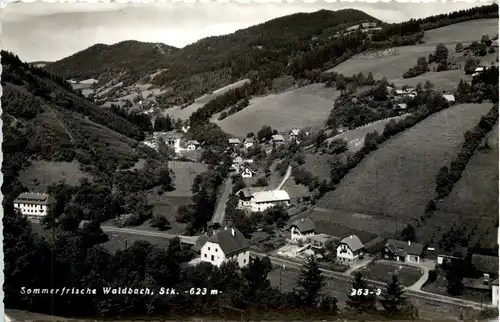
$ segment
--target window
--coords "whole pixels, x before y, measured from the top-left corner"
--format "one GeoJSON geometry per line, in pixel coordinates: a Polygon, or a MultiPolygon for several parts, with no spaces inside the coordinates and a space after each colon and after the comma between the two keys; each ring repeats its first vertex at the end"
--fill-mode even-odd
{"type": "Polygon", "coordinates": [[[207,258],[207,254],[205,252],[204,257],[207,258]]]}
{"type": "Polygon", "coordinates": [[[211,255],[211,261],[214,261],[214,255],[211,255]]]}
{"type": "Polygon", "coordinates": [[[246,259],[244,259],[243,261],[244,265],[246,263],[246,259]]]}
{"type": "Polygon", "coordinates": [[[208,247],[209,252],[210,251],[210,247],[208,247]]]}
{"type": "Polygon", "coordinates": [[[216,247],[215,252],[218,252],[218,248],[217,249],[216,247]]]}

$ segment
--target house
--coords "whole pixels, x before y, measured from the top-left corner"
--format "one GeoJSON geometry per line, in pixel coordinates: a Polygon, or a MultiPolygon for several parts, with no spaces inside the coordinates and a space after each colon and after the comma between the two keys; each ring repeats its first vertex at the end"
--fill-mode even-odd
{"type": "Polygon", "coordinates": [[[493,40],[492,43],[492,45],[490,46],[498,48],[499,47],[498,40],[493,40]]]}
{"type": "Polygon", "coordinates": [[[352,264],[356,262],[359,257],[363,255],[364,248],[363,244],[358,237],[354,235],[351,235],[341,240],[337,247],[337,260],[343,263],[348,264],[352,264]]]}
{"type": "Polygon", "coordinates": [[[499,257],[495,256],[482,255],[478,254],[473,254],[471,257],[471,264],[477,272],[483,275],[483,283],[489,285],[494,278],[498,277],[499,267],[499,257]]]}
{"type": "Polygon", "coordinates": [[[400,112],[406,111],[407,107],[407,104],[405,103],[400,103],[396,105],[394,109],[395,111],[400,112]]]}
{"type": "Polygon", "coordinates": [[[250,200],[244,205],[252,211],[255,212],[259,211],[263,211],[271,207],[279,205],[287,207],[290,203],[290,198],[287,192],[283,190],[269,190],[265,191],[261,191],[252,193],[250,200]]]}
{"type": "Polygon", "coordinates": [[[249,207],[251,204],[252,194],[256,192],[265,191],[269,188],[265,187],[248,187],[240,190],[236,193],[236,195],[239,199],[239,206],[242,207],[249,207]]]}
{"type": "Polygon", "coordinates": [[[191,248],[194,251],[199,254],[201,253],[201,250],[203,246],[208,240],[211,237],[207,234],[201,234],[197,239],[195,243],[191,248]]]}
{"type": "Polygon", "coordinates": [[[447,99],[445,100],[449,103],[451,103],[455,102],[455,98],[454,95],[448,94],[446,94],[442,96],[444,97],[442,98],[447,99]]]}
{"type": "Polygon", "coordinates": [[[282,135],[276,134],[277,135],[272,135],[272,142],[278,145],[279,144],[283,144],[285,143],[284,139],[282,135]]]}
{"type": "Polygon", "coordinates": [[[242,177],[245,178],[251,178],[257,173],[248,167],[241,167],[239,172],[240,172],[242,177]]]}
{"type": "Polygon", "coordinates": [[[405,93],[406,92],[400,89],[396,89],[394,92],[396,96],[403,96],[405,93]]]}
{"type": "Polygon", "coordinates": [[[238,138],[232,138],[228,139],[228,141],[229,145],[236,146],[240,145],[241,143],[240,139],[238,138]]]}
{"type": "Polygon", "coordinates": [[[191,140],[187,142],[187,150],[189,151],[193,151],[197,149],[200,145],[201,144],[197,141],[195,140],[191,140]]]}
{"type": "Polygon", "coordinates": [[[292,129],[289,134],[290,141],[296,140],[294,141],[298,140],[298,137],[300,133],[300,130],[298,129],[292,129]]]}
{"type": "Polygon", "coordinates": [[[496,307],[500,306],[499,305],[499,282],[498,278],[491,283],[492,287],[492,305],[496,307]]]}
{"type": "Polygon", "coordinates": [[[480,73],[484,71],[484,67],[477,67],[474,71],[474,73],[480,73]]]}
{"type": "Polygon", "coordinates": [[[190,126],[182,126],[181,130],[183,133],[187,133],[190,128],[190,126]]]}
{"type": "Polygon", "coordinates": [[[244,142],[244,146],[245,148],[249,148],[254,146],[254,139],[252,138],[246,138],[244,142]]]}
{"type": "Polygon", "coordinates": [[[339,240],[330,235],[325,234],[321,233],[323,234],[316,234],[307,238],[307,240],[311,243],[311,247],[318,249],[324,249],[326,245],[329,241],[333,241],[334,242],[339,240]]]}
{"type": "Polygon", "coordinates": [[[385,259],[389,259],[398,261],[419,263],[423,250],[423,245],[419,243],[413,243],[409,240],[408,242],[391,239],[390,238],[387,242],[383,251],[383,256],[385,259]]]}
{"type": "Polygon", "coordinates": [[[235,228],[232,228],[221,230],[207,239],[207,240],[201,248],[200,253],[202,261],[210,263],[216,266],[220,266],[225,260],[236,260],[239,267],[244,267],[248,265],[249,261],[249,248],[247,240],[239,230],[235,228]]]}
{"type": "Polygon", "coordinates": [[[24,215],[33,220],[39,220],[43,217],[47,215],[49,211],[51,206],[55,203],[55,199],[51,196],[49,194],[43,193],[27,192],[29,193],[21,193],[14,201],[14,208],[20,211],[22,215],[24,215]]]}
{"type": "Polygon", "coordinates": [[[233,164],[238,164],[238,165],[242,163],[243,159],[241,156],[237,156],[233,158],[233,164]]]}
{"type": "Polygon", "coordinates": [[[308,238],[313,236],[315,233],[315,226],[313,222],[308,218],[304,218],[297,220],[291,224],[288,228],[290,231],[291,235],[290,239],[296,242],[300,241],[304,241],[308,238]]]}

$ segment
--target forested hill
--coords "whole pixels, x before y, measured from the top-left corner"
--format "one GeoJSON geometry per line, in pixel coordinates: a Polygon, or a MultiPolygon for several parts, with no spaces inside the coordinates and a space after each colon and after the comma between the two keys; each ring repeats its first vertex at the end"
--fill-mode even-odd
{"type": "Polygon", "coordinates": [[[1,60],[3,68],[2,79],[3,93],[2,97],[3,143],[4,160],[2,170],[4,177],[3,193],[5,197],[19,173],[31,160],[68,161],[77,160],[90,171],[102,171],[133,165],[138,158],[134,150],[138,140],[143,139],[144,134],[142,130],[124,118],[105,108],[100,108],[74,92],[69,84],[59,77],[51,75],[44,70],[22,62],[13,53],[1,51],[1,60]]]}
{"type": "Polygon", "coordinates": [[[147,71],[152,71],[159,67],[161,62],[161,58],[178,50],[178,48],[160,43],[149,43],[129,40],[120,42],[112,45],[97,44],[70,56],[44,66],[47,70],[66,79],[73,78],[81,80],[92,78],[97,78],[101,80],[109,80],[115,77],[119,77],[123,81],[131,80],[135,81],[147,71]]]}

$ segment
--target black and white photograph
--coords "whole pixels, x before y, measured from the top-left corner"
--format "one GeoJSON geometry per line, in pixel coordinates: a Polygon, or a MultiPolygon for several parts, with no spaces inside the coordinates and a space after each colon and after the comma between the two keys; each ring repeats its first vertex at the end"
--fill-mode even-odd
{"type": "Polygon", "coordinates": [[[458,322],[499,321],[499,123],[499,11],[497,2],[431,2],[301,1],[261,2],[259,1],[70,2],[12,1],[0,8],[2,143],[3,304],[5,321],[395,321],[458,322]]]}

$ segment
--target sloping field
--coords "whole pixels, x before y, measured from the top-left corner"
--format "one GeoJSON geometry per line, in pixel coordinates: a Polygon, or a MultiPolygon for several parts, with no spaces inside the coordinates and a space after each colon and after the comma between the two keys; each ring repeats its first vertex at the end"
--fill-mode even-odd
{"type": "Polygon", "coordinates": [[[333,88],[327,88],[322,84],[313,84],[293,90],[277,94],[272,94],[262,97],[252,98],[248,107],[216,123],[226,132],[236,136],[244,136],[249,132],[256,132],[264,125],[268,125],[279,131],[295,128],[303,128],[309,126],[323,126],[324,122],[328,116],[333,106],[333,101],[341,94],[333,88]]]}
{"type": "MultiPolygon", "coordinates": [[[[368,74],[370,71],[376,79],[384,77],[391,79],[401,78],[403,73],[415,65],[418,58],[423,56],[428,57],[429,53],[434,52],[435,48],[438,43],[444,43],[448,48],[450,52],[454,52],[454,48],[457,42],[463,42],[467,43],[476,40],[480,40],[483,34],[488,34],[494,37],[498,32],[498,19],[484,19],[482,20],[470,21],[439,28],[425,32],[424,41],[426,43],[417,45],[400,47],[395,48],[396,55],[369,58],[362,55],[358,55],[329,70],[349,76],[359,73],[368,74]]],[[[452,73],[449,77],[455,77],[452,73]]]]}
{"type": "Polygon", "coordinates": [[[482,115],[486,114],[491,108],[491,103],[483,104],[463,104],[452,107],[431,116],[413,127],[390,140],[368,156],[341,181],[334,191],[328,193],[318,202],[318,207],[333,209],[339,209],[368,214],[376,214],[404,218],[409,217],[418,218],[423,214],[427,202],[435,196],[435,178],[440,168],[444,165],[449,164],[461,147],[464,133],[475,126],[482,115]]]}
{"type": "Polygon", "coordinates": [[[437,72],[428,72],[418,76],[411,78],[405,79],[401,77],[392,79],[388,82],[393,83],[398,87],[408,86],[415,88],[418,83],[425,84],[426,81],[430,81],[431,83],[435,85],[434,90],[439,92],[444,91],[453,93],[456,90],[457,86],[461,79],[468,82],[471,82],[473,76],[469,75],[465,75],[463,69],[458,70],[454,70],[437,72]]]}
{"type": "Polygon", "coordinates": [[[166,192],[165,195],[171,197],[189,197],[192,195],[191,188],[194,178],[199,174],[207,170],[207,166],[203,163],[191,162],[173,161],[169,161],[169,167],[175,172],[175,190],[170,192],[166,192]]]}
{"type": "Polygon", "coordinates": [[[465,170],[462,175],[461,179],[456,183],[450,195],[443,200],[439,205],[439,210],[454,213],[474,216],[494,218],[498,218],[498,202],[499,198],[498,191],[499,174],[498,143],[499,128],[497,124],[489,134],[487,138],[488,143],[492,149],[486,150],[476,150],[474,155],[469,161],[465,170]]]}
{"type": "Polygon", "coordinates": [[[179,118],[183,120],[188,119],[192,113],[193,113],[203,106],[211,100],[223,94],[232,89],[234,89],[242,86],[251,81],[249,79],[244,79],[216,90],[212,94],[204,95],[196,99],[193,104],[188,106],[183,109],[179,106],[167,109],[163,113],[175,118],[179,118]]]}
{"type": "Polygon", "coordinates": [[[91,175],[83,172],[79,169],[79,165],[78,161],[68,162],[32,161],[32,164],[26,169],[19,173],[19,179],[23,185],[32,191],[43,191],[49,186],[63,180],[69,185],[74,186],[78,185],[80,180],[84,178],[92,179],[91,175]]]}

